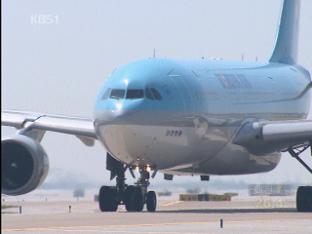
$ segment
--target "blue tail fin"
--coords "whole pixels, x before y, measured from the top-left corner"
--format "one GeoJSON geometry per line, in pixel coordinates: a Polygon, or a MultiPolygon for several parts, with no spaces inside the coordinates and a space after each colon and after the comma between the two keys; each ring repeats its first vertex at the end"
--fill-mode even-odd
{"type": "Polygon", "coordinates": [[[275,47],[270,61],[271,62],[290,64],[296,64],[297,62],[298,45],[299,29],[300,7],[300,0],[284,0],[283,7],[279,29],[275,47]]]}

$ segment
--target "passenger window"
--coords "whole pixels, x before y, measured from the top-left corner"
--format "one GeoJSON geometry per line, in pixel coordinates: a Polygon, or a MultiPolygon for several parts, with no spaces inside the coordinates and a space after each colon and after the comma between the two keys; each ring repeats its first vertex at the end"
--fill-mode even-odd
{"type": "Polygon", "coordinates": [[[159,100],[163,99],[162,98],[159,92],[159,91],[154,88],[151,88],[151,91],[154,97],[154,99],[159,100]]]}
{"type": "Polygon", "coordinates": [[[144,91],[141,89],[131,89],[127,90],[126,98],[129,99],[139,99],[144,97],[144,91]]]}
{"type": "Polygon", "coordinates": [[[125,90],[121,89],[113,89],[110,94],[110,98],[115,99],[120,99],[124,98],[125,94],[125,90]]]}

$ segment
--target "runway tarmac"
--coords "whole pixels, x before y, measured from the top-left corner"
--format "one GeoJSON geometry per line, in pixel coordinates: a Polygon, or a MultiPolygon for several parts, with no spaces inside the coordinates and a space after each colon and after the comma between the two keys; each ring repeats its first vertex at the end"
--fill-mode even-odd
{"type": "Polygon", "coordinates": [[[100,213],[96,202],[88,201],[21,201],[17,202],[9,201],[5,202],[5,205],[22,205],[22,214],[19,214],[19,207],[14,207],[2,210],[1,222],[2,224],[2,232],[10,234],[17,233],[42,233],[46,234],[79,233],[123,233],[140,234],[144,233],[151,234],[162,233],[166,234],[187,233],[295,233],[312,233],[312,213],[298,213],[295,208],[294,197],[257,197],[235,198],[230,202],[179,202],[175,196],[170,198],[159,198],[158,207],[158,211],[154,213],[143,212],[133,213],[126,212],[123,206],[120,206],[118,212],[100,213]],[[220,220],[223,219],[223,228],[220,227],[220,220]],[[72,208],[69,214],[69,204],[72,208]]]}

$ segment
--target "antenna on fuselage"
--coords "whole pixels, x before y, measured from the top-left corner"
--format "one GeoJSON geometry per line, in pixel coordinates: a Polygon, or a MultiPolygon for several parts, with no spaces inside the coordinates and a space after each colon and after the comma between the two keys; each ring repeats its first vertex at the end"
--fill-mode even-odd
{"type": "Polygon", "coordinates": [[[156,49],[154,47],[153,54],[153,58],[156,58],[156,49]]]}
{"type": "Polygon", "coordinates": [[[244,61],[245,60],[245,56],[244,52],[241,56],[241,61],[244,61]]]}

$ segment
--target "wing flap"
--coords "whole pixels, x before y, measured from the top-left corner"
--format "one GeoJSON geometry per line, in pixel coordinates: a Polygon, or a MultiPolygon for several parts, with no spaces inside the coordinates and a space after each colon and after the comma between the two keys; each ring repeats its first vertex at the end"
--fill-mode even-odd
{"type": "Polygon", "coordinates": [[[23,125],[27,122],[32,122],[34,121],[42,115],[33,113],[26,112],[8,111],[2,111],[1,114],[1,125],[5,126],[9,126],[14,127],[18,129],[23,128],[23,125]]]}
{"type": "Polygon", "coordinates": [[[97,137],[94,129],[93,120],[84,118],[74,117],[55,115],[43,114],[27,112],[13,111],[3,111],[1,114],[1,122],[2,126],[10,126],[19,129],[25,128],[56,132],[75,135],[79,137],[83,137],[96,139],[97,137]]]}
{"type": "Polygon", "coordinates": [[[69,118],[61,117],[57,117],[44,116],[40,117],[35,121],[31,124],[31,128],[63,133],[81,136],[96,138],[96,137],[92,120],[82,119],[69,118]]]}

